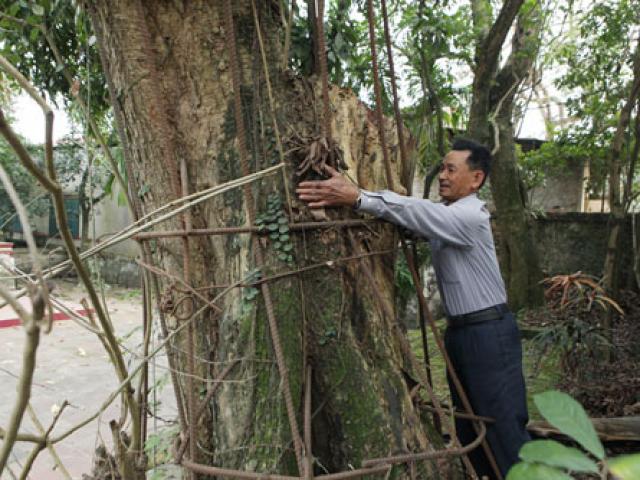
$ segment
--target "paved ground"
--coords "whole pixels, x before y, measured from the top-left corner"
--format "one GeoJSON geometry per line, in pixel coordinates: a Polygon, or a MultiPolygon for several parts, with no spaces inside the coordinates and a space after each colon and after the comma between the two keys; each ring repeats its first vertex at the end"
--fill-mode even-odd
{"type": "MultiPolygon", "coordinates": [[[[63,412],[54,433],[61,433],[97,411],[106,398],[117,387],[115,373],[97,337],[70,320],[55,321],[53,331],[48,335],[42,336],[37,356],[37,364],[32,392],[31,403],[41,423],[47,428],[55,411],[66,400],[73,404],[63,412]]],[[[108,422],[119,417],[119,401],[117,400],[99,418],[55,446],[64,464],[74,479],[80,479],[83,473],[90,473],[94,449],[102,442],[111,445],[111,434],[108,422]]],[[[0,328],[0,424],[6,428],[8,418],[15,402],[17,378],[20,372],[24,334],[21,326],[0,328]]],[[[108,309],[117,334],[127,348],[136,350],[141,341],[141,298],[138,290],[110,289],[106,293],[108,309]]],[[[48,452],[41,452],[28,478],[34,480],[56,480],[64,477],[58,472],[52,471],[53,461],[48,452]]],[[[57,282],[57,296],[74,309],[82,309],[79,305],[84,291],[69,282],[57,282]]],[[[158,413],[161,417],[171,419],[175,418],[175,407],[170,382],[166,380],[164,388],[159,392],[160,405],[158,413]]],[[[20,468],[31,449],[31,444],[17,443],[8,465],[19,476],[20,468]]],[[[155,379],[160,382],[167,377],[166,359],[160,356],[156,362],[155,379]]],[[[36,427],[26,414],[20,431],[37,433],[36,427]]],[[[155,427],[160,428],[164,423],[149,420],[149,432],[153,433],[155,427]]],[[[0,320],[10,318],[6,307],[0,311],[0,320]]],[[[13,478],[10,473],[5,472],[1,480],[13,478]]],[[[129,363],[137,364],[130,354],[126,356],[129,363]]]]}

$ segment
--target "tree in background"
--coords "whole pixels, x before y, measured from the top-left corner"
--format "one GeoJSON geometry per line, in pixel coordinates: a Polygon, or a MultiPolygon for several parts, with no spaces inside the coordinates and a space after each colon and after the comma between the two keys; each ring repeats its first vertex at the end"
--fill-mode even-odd
{"type": "Polygon", "coordinates": [[[113,194],[114,176],[110,171],[100,154],[93,145],[88,145],[91,139],[86,139],[81,144],[78,139],[71,135],[60,140],[54,149],[54,160],[59,176],[60,181],[64,186],[67,193],[77,194],[80,219],[80,250],[85,250],[89,245],[91,221],[95,219],[94,207],[106,197],[113,194]]]}
{"type": "MultiPolygon", "coordinates": [[[[620,236],[620,229],[634,197],[634,180],[639,152],[637,129],[639,108],[637,104],[640,93],[640,44],[637,38],[640,25],[636,3],[623,0],[619,2],[596,2],[579,18],[575,40],[567,45],[562,59],[569,69],[559,84],[571,92],[568,104],[569,112],[579,120],[574,128],[580,134],[587,137],[590,144],[600,146],[607,151],[602,178],[608,178],[608,200],[612,218],[607,253],[603,268],[605,287],[610,295],[616,298],[619,288],[620,236]]],[[[601,180],[603,197],[607,183],[601,180]]]]}
{"type": "Polygon", "coordinates": [[[469,87],[460,84],[455,70],[467,65],[471,56],[471,36],[464,7],[449,12],[447,8],[429,8],[423,0],[416,2],[408,2],[403,6],[398,24],[403,33],[397,47],[407,60],[407,66],[403,80],[407,87],[409,98],[416,99],[405,110],[405,118],[416,139],[418,155],[418,166],[420,173],[424,175],[423,197],[428,199],[432,183],[436,176],[442,159],[446,153],[450,139],[446,129],[456,132],[465,129],[469,87]]]}
{"type": "MultiPolygon", "coordinates": [[[[39,216],[47,212],[50,204],[46,195],[39,186],[37,181],[18,161],[13,150],[4,142],[0,142],[0,163],[10,177],[19,196],[25,205],[28,213],[31,218],[39,216]]],[[[12,203],[4,187],[0,183],[0,230],[6,235],[14,231],[22,231],[19,221],[12,203]]],[[[41,154],[43,150],[29,144],[29,149],[34,155],[41,154]]],[[[24,143],[28,144],[25,139],[22,139],[24,143]]]]}
{"type": "Polygon", "coordinates": [[[539,49],[541,32],[545,24],[545,16],[542,5],[536,1],[506,0],[495,19],[490,2],[482,0],[473,0],[472,5],[474,28],[476,34],[473,91],[467,131],[469,135],[491,146],[495,152],[491,176],[491,189],[496,210],[496,222],[499,233],[499,258],[507,288],[510,306],[515,309],[542,304],[541,278],[542,274],[533,241],[526,206],[526,199],[518,170],[514,138],[515,133],[513,124],[514,106],[518,90],[531,71],[539,49]],[[500,66],[500,58],[503,46],[514,21],[516,21],[508,58],[500,66]]]}
{"type": "Polygon", "coordinates": [[[555,138],[553,144],[546,147],[557,159],[581,157],[589,164],[588,196],[601,199],[601,212],[609,207],[612,217],[607,255],[602,265],[607,292],[615,298],[619,288],[620,229],[624,218],[638,194],[636,175],[640,150],[638,139],[639,128],[637,98],[640,79],[638,75],[638,52],[637,39],[639,25],[636,6],[633,2],[623,0],[615,2],[594,2],[582,11],[570,11],[570,29],[555,49],[553,61],[549,66],[563,72],[556,80],[556,85],[566,97],[566,108],[572,123],[554,130],[555,138]]]}

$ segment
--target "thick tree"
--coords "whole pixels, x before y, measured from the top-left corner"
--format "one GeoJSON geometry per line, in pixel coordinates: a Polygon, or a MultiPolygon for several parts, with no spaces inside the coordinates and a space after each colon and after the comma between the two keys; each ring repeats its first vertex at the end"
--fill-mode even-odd
{"type": "MultiPolygon", "coordinates": [[[[320,263],[323,267],[269,281],[269,289],[235,288],[218,302],[222,312],[207,309],[195,319],[194,337],[184,335],[172,346],[175,370],[187,372],[189,343],[195,343],[196,369],[191,381],[183,374],[175,387],[192,416],[187,393],[192,388],[198,396],[227,366],[238,362],[197,423],[196,462],[264,472],[297,473],[295,436],[301,435],[305,364],[312,368],[313,451],[316,472],[349,470],[363,459],[392,453],[424,450],[440,440],[413,404],[409,391],[416,383],[415,364],[407,357],[406,340],[393,315],[393,272],[396,238],[392,227],[378,223],[350,231],[329,228],[298,233],[288,230],[285,223],[312,220],[310,211],[293,197],[289,206],[281,177],[270,176],[253,185],[251,193],[234,190],[191,209],[190,218],[176,217],[158,229],[207,228],[251,225],[254,209],[257,220],[272,234],[252,243],[249,236],[237,235],[160,239],[149,242],[155,263],[173,277],[183,279],[209,300],[221,291],[217,287],[264,278],[320,263]],[[278,371],[279,345],[272,340],[277,324],[289,389],[278,371]],[[290,393],[299,431],[292,434],[287,416],[286,393],[290,393]],[[351,262],[338,259],[365,253],[373,254],[351,262]],[[270,309],[277,322],[269,324],[270,309]]],[[[225,22],[223,2],[144,2],[134,1],[92,2],[89,7],[129,169],[130,192],[141,193],[136,214],[144,214],[178,197],[242,176],[234,101],[233,68],[236,61],[240,67],[242,112],[252,172],[280,162],[280,140],[287,165],[285,177],[289,190],[301,179],[316,175],[311,168],[298,177],[294,172],[308,161],[319,165],[326,139],[322,138],[321,83],[281,70],[282,17],[277,2],[256,2],[257,16],[253,14],[251,0],[232,2],[236,36],[225,22]],[[268,66],[271,93],[266,83],[262,53],[268,66]],[[231,54],[233,42],[237,42],[237,58],[231,54]]],[[[378,190],[386,185],[377,128],[370,112],[351,92],[330,88],[333,140],[349,175],[365,188],[378,190]]],[[[162,309],[172,330],[182,323],[182,317],[207,305],[171,280],[161,277],[162,309]]],[[[392,170],[398,190],[403,169],[396,148],[391,148],[392,170]]],[[[353,213],[345,210],[321,212],[326,219],[352,218],[353,213]]],[[[384,122],[389,144],[397,143],[392,123],[384,122]]],[[[396,467],[393,478],[407,478],[405,467],[396,467]]]]}
{"type": "Polygon", "coordinates": [[[469,135],[491,146],[495,151],[491,177],[491,189],[496,209],[496,222],[499,233],[499,257],[508,292],[509,304],[515,310],[523,307],[539,305],[542,301],[542,291],[540,283],[542,276],[525,206],[526,197],[523,192],[516,162],[513,121],[513,109],[517,91],[532,65],[537,53],[542,22],[539,3],[520,0],[506,0],[496,18],[493,22],[490,2],[483,0],[472,0],[474,26],[477,35],[472,100],[468,129],[469,135]],[[511,53],[501,68],[499,62],[503,44],[516,17],[518,17],[513,35],[511,53]]]}

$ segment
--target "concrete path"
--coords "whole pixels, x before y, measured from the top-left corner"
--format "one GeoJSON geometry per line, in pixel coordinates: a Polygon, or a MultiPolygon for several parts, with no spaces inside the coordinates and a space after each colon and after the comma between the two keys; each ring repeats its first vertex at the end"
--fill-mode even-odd
{"type": "MultiPolygon", "coordinates": [[[[37,364],[31,398],[31,403],[40,422],[47,428],[56,412],[65,400],[71,403],[60,418],[53,434],[61,433],[98,411],[99,407],[118,384],[115,373],[99,340],[95,335],[69,320],[58,320],[49,335],[42,335],[37,355],[37,364]]],[[[110,420],[120,418],[120,403],[117,399],[99,418],[54,446],[63,463],[74,479],[81,479],[83,473],[90,473],[95,449],[101,442],[111,448],[111,433],[108,425],[110,420]]],[[[20,373],[25,336],[21,326],[8,326],[8,320],[16,317],[5,308],[0,311],[0,335],[0,425],[6,428],[16,397],[17,379],[20,373]]],[[[137,290],[109,289],[106,293],[108,310],[117,335],[129,350],[138,351],[142,339],[141,316],[141,296],[137,290]]],[[[166,359],[164,355],[157,358],[155,369],[155,380],[166,384],[158,394],[160,403],[157,413],[164,419],[175,420],[175,402],[166,367],[166,359]]],[[[49,452],[43,451],[39,456],[28,478],[35,480],[55,480],[64,478],[62,474],[52,470],[54,463],[49,452]]],[[[56,296],[64,301],[67,306],[77,311],[83,309],[79,302],[84,295],[82,289],[65,282],[57,282],[56,296]]],[[[17,442],[8,465],[18,475],[25,460],[32,448],[32,444],[17,442]]],[[[29,415],[25,414],[20,432],[38,433],[29,415]]],[[[149,419],[149,434],[164,426],[163,422],[149,419]]],[[[129,365],[137,365],[138,361],[130,354],[125,356],[129,365]]],[[[14,478],[6,471],[1,480],[14,478]]]]}

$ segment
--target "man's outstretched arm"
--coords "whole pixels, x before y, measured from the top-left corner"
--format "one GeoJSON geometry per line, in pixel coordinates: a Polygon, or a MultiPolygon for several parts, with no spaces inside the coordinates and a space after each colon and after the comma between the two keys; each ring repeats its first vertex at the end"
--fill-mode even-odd
{"type": "Polygon", "coordinates": [[[344,178],[341,174],[331,167],[325,165],[325,171],[329,174],[330,178],[326,180],[314,181],[304,181],[299,184],[296,191],[300,199],[307,203],[310,208],[346,206],[353,207],[355,204],[360,194],[359,188],[344,178]]]}
{"type": "Polygon", "coordinates": [[[329,166],[324,168],[331,177],[326,180],[301,182],[296,190],[300,199],[308,204],[310,208],[335,207],[343,206],[354,207],[361,194],[362,202],[359,211],[365,212],[405,228],[425,238],[437,238],[447,243],[461,247],[470,247],[473,243],[473,236],[477,226],[478,216],[457,207],[433,203],[427,200],[406,197],[389,191],[375,192],[362,191],[329,166]]]}

